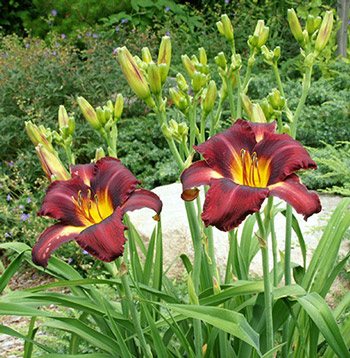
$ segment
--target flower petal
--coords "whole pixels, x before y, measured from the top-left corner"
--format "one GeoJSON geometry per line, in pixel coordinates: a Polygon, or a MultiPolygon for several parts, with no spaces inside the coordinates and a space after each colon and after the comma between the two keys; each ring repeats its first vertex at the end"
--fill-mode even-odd
{"type": "Polygon", "coordinates": [[[316,169],[317,167],[316,163],[312,160],[309,154],[303,146],[297,141],[292,138],[287,134],[273,134],[265,131],[264,138],[255,146],[254,150],[257,154],[258,158],[264,160],[270,167],[271,174],[267,185],[271,185],[282,181],[291,174],[301,169],[316,169]]]}
{"type": "Polygon", "coordinates": [[[123,214],[122,210],[119,206],[114,212],[114,213],[104,220],[97,224],[91,226],[82,231],[77,240],[77,244],[92,255],[102,261],[109,262],[114,260],[123,254],[125,239],[124,232],[127,228],[122,222],[123,214]]]}
{"type": "Polygon", "coordinates": [[[269,196],[275,196],[289,203],[299,214],[303,214],[305,220],[310,216],[315,213],[320,212],[322,207],[318,196],[316,193],[308,191],[305,185],[302,184],[298,176],[293,174],[282,182],[277,183],[268,187],[270,190],[269,196]]]}
{"type": "Polygon", "coordinates": [[[159,215],[162,209],[162,203],[158,196],[154,193],[148,190],[142,189],[136,189],[131,195],[127,201],[123,204],[121,208],[122,208],[123,214],[128,211],[132,211],[146,207],[152,209],[159,215]]]}
{"type": "Polygon", "coordinates": [[[95,163],[93,162],[92,162],[88,164],[78,165],[71,165],[71,174],[72,178],[76,177],[80,177],[87,186],[90,186],[90,182],[93,176],[94,172],[95,163]]]}
{"type": "MultiPolygon", "coordinates": [[[[212,137],[203,143],[193,148],[201,154],[202,154],[205,160],[211,168],[223,176],[232,179],[238,169],[241,168],[241,150],[244,149],[250,153],[256,143],[255,135],[249,122],[239,119],[230,128],[212,137]]],[[[237,171],[236,176],[240,175],[237,171]]]]}
{"type": "Polygon", "coordinates": [[[264,200],[268,196],[269,190],[266,188],[258,188],[235,184],[234,182],[226,178],[220,179],[212,179],[210,188],[207,192],[202,214],[201,216],[206,226],[212,225],[223,231],[228,231],[236,227],[250,214],[259,211],[264,200]]]}
{"type": "Polygon", "coordinates": [[[252,129],[253,129],[256,139],[257,142],[261,141],[264,137],[264,133],[266,132],[275,133],[276,129],[276,122],[264,123],[257,123],[249,122],[252,129]]]}
{"type": "Polygon", "coordinates": [[[80,177],[73,177],[75,178],[65,181],[61,180],[53,181],[48,188],[42,205],[37,215],[40,216],[47,216],[57,220],[61,220],[61,222],[67,225],[78,226],[84,226],[87,224],[85,219],[81,214],[76,202],[80,191],[85,196],[89,188],[85,185],[80,177]]]}
{"type": "Polygon", "coordinates": [[[190,201],[195,199],[198,195],[199,191],[196,187],[202,185],[209,185],[211,178],[219,178],[223,176],[217,172],[209,167],[205,160],[203,160],[193,163],[189,168],[185,169],[181,175],[181,180],[183,187],[183,193],[181,194],[181,198],[186,201],[190,201]]]}
{"type": "Polygon", "coordinates": [[[68,226],[58,223],[51,226],[44,231],[40,236],[38,241],[35,245],[32,250],[32,259],[35,265],[39,265],[46,268],[50,257],[52,252],[54,251],[63,244],[69,241],[74,240],[78,237],[80,232],[85,229],[82,227],[68,226]]]}
{"type": "Polygon", "coordinates": [[[135,189],[136,185],[141,184],[129,170],[121,164],[120,160],[112,157],[104,157],[95,164],[94,176],[91,181],[91,187],[98,196],[98,200],[101,205],[112,205],[114,209],[123,204],[135,189]]]}

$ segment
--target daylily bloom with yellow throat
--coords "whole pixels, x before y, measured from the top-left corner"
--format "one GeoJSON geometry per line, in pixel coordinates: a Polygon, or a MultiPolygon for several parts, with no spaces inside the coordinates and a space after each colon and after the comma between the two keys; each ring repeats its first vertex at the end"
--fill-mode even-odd
{"type": "Polygon", "coordinates": [[[289,203],[298,213],[303,214],[305,220],[314,213],[320,212],[321,208],[320,201],[316,193],[310,192],[301,182],[295,172],[301,169],[317,169],[316,165],[302,145],[287,134],[275,134],[276,123],[253,123],[238,119],[230,128],[214,136],[207,141],[193,148],[202,155],[204,159],[194,163],[182,173],[181,178],[183,186],[182,198],[187,201],[195,199],[199,192],[196,186],[205,185],[210,186],[206,196],[201,216],[206,226],[212,225],[223,231],[228,231],[236,227],[250,214],[259,211],[264,200],[270,196],[275,196],[289,203]]]}
{"type": "Polygon", "coordinates": [[[45,268],[52,252],[66,242],[75,240],[81,248],[102,261],[109,262],[114,260],[123,254],[125,240],[124,231],[128,229],[122,222],[123,216],[127,211],[131,211],[145,207],[152,209],[156,212],[156,221],[162,208],[162,203],[157,195],[148,190],[136,188],[140,183],[129,170],[122,165],[120,160],[110,157],[105,157],[94,163],[83,165],[71,165],[72,179],[54,181],[48,188],[41,208],[38,213],[39,216],[46,216],[60,221],[46,229],[40,236],[37,244],[33,247],[32,258],[34,263],[45,268]]]}

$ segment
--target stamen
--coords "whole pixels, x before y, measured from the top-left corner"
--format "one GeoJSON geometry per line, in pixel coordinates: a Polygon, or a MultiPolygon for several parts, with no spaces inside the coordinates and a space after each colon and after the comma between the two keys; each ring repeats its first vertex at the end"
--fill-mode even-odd
{"type": "Polygon", "coordinates": [[[98,214],[99,215],[101,220],[104,220],[100,212],[98,204],[98,198],[96,193],[94,196],[94,199],[95,201],[98,214]]]}
{"type": "Polygon", "coordinates": [[[245,160],[246,150],[242,149],[241,150],[240,152],[241,156],[242,174],[242,181],[243,185],[246,185],[247,183],[247,178],[246,165],[245,160]]]}

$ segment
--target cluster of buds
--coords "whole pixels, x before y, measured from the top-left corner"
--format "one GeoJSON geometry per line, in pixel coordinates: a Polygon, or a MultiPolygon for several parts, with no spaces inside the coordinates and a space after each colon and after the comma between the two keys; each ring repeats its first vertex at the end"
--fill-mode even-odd
{"type": "Polygon", "coordinates": [[[174,120],[170,120],[169,125],[168,127],[165,123],[164,123],[161,128],[163,133],[166,138],[170,140],[174,139],[175,140],[179,143],[186,143],[189,129],[188,128],[187,124],[185,122],[179,123],[178,123],[174,120]]]}
{"type": "Polygon", "coordinates": [[[329,39],[333,26],[333,11],[327,11],[324,16],[323,21],[320,16],[314,17],[313,15],[309,14],[306,21],[306,25],[304,30],[302,29],[299,20],[294,10],[289,8],[287,18],[293,35],[300,45],[304,48],[309,44],[311,39],[315,49],[316,53],[320,53],[325,47],[329,39]]]}
{"type": "Polygon", "coordinates": [[[266,45],[263,45],[261,48],[261,52],[264,60],[267,64],[272,65],[270,66],[276,65],[281,55],[281,50],[280,46],[277,46],[273,51],[268,49],[266,45]]]}
{"type": "Polygon", "coordinates": [[[42,126],[37,126],[29,121],[25,123],[25,128],[28,135],[35,147],[38,155],[41,166],[45,174],[50,181],[59,180],[67,180],[71,177],[62,163],[52,145],[52,134],[51,130],[46,128],[42,126]]]}
{"type": "Polygon", "coordinates": [[[221,21],[217,22],[216,24],[219,31],[226,39],[231,45],[232,46],[234,46],[234,33],[232,24],[230,20],[226,14],[225,14],[221,16],[221,21]]]}
{"type": "Polygon", "coordinates": [[[248,46],[253,50],[259,50],[266,42],[268,38],[269,32],[269,27],[265,26],[264,20],[258,20],[254,33],[254,34],[249,36],[248,41],[248,46]]]}
{"type": "Polygon", "coordinates": [[[83,114],[85,118],[91,125],[95,129],[105,136],[106,134],[106,130],[109,130],[120,118],[122,114],[123,108],[123,96],[118,93],[114,106],[111,100],[107,101],[106,105],[102,107],[97,107],[96,111],[86,99],[82,97],[78,97],[77,101],[83,114]]]}
{"type": "Polygon", "coordinates": [[[117,49],[118,57],[122,70],[128,83],[137,96],[144,101],[151,108],[156,108],[156,103],[152,97],[152,93],[157,98],[161,98],[162,87],[163,87],[166,81],[170,67],[171,57],[171,44],[170,37],[164,36],[162,39],[160,46],[157,63],[153,61],[149,48],[146,47],[142,48],[142,60],[137,56],[133,57],[125,46],[117,49]]]}
{"type": "Polygon", "coordinates": [[[208,117],[207,116],[213,109],[217,95],[217,89],[215,81],[211,80],[209,83],[208,87],[203,91],[202,96],[201,106],[202,108],[204,118],[208,117]]]}

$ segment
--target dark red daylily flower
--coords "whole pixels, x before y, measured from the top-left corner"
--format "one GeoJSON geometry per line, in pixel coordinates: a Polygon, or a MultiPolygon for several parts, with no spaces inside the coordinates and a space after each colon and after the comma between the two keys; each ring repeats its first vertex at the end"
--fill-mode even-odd
{"type": "Polygon", "coordinates": [[[157,195],[148,190],[135,188],[140,183],[128,169],[124,167],[118,159],[106,157],[94,163],[83,165],[75,165],[71,166],[72,179],[55,181],[49,186],[41,208],[38,213],[39,216],[48,216],[59,221],[42,233],[32,251],[32,258],[34,263],[45,268],[52,252],[64,243],[75,239],[80,247],[100,260],[107,262],[112,261],[123,254],[125,239],[124,232],[127,228],[122,221],[125,212],[145,207],[153,209],[157,213],[155,217],[156,221],[162,208],[162,203],[157,195]]]}
{"type": "Polygon", "coordinates": [[[297,212],[304,215],[304,219],[321,210],[321,205],[317,194],[308,191],[295,173],[300,169],[317,169],[316,165],[302,145],[287,134],[275,134],[276,123],[253,123],[238,119],[230,128],[214,136],[207,141],[193,148],[202,155],[204,159],[194,163],[182,173],[181,178],[183,186],[182,198],[187,201],[195,199],[199,191],[196,187],[202,185],[210,185],[204,204],[203,211],[201,216],[206,226],[212,225],[223,231],[228,231],[237,226],[251,213],[259,211],[265,198],[271,196],[276,196],[292,205],[297,212]]]}

